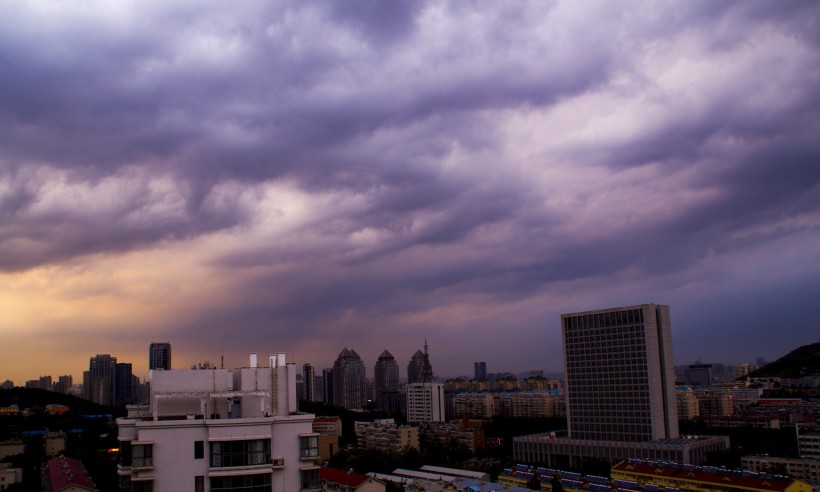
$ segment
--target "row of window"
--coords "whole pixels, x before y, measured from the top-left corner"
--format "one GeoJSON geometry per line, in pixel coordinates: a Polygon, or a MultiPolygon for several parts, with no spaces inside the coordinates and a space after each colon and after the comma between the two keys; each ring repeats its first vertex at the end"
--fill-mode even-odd
{"type": "MultiPolygon", "coordinates": [[[[272,483],[270,473],[264,473],[250,475],[210,478],[210,491],[215,492],[266,492],[271,490],[272,483]]],[[[132,481],[130,476],[121,476],[119,486],[119,492],[153,492],[153,481],[149,480],[137,481],[132,481]]],[[[321,488],[319,469],[301,470],[301,490],[317,490],[321,488]]],[[[205,492],[205,476],[195,476],[194,481],[194,492],[205,492]]]]}
{"type": "MultiPolygon", "coordinates": [[[[210,442],[210,467],[229,467],[271,464],[270,447],[270,439],[257,439],[255,440],[227,441],[218,441],[210,442]]],[[[121,466],[140,468],[153,466],[153,444],[147,443],[132,444],[131,442],[126,441],[121,444],[120,461],[121,466]]],[[[300,436],[300,458],[307,459],[317,458],[319,454],[318,436],[300,436]]],[[[204,441],[194,441],[194,459],[204,459],[204,441]]]]}

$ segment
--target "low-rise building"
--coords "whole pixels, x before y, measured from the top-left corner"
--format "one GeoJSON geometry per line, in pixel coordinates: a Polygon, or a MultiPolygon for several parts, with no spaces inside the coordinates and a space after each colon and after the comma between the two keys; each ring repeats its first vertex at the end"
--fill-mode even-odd
{"type": "Polygon", "coordinates": [[[285,354],[269,357],[270,367],[258,367],[256,354],[251,354],[250,367],[235,369],[173,370],[152,370],[149,406],[129,406],[129,416],[117,420],[121,459],[118,469],[122,488],[131,492],[222,491],[240,490],[250,492],[277,490],[298,491],[320,491],[319,468],[313,461],[319,456],[318,435],[312,428],[314,415],[298,413],[295,384],[296,366],[285,361],[285,354]]]}
{"type": "Polygon", "coordinates": [[[351,470],[347,471],[340,470],[328,467],[323,467],[320,471],[320,476],[322,484],[322,491],[359,492],[384,492],[386,488],[384,483],[375,477],[356,473],[351,470]]]}
{"type": "Polygon", "coordinates": [[[98,490],[80,462],[76,459],[60,456],[47,461],[42,474],[43,478],[43,485],[42,490],[50,492],[97,492],[98,490]]]}
{"type": "Polygon", "coordinates": [[[374,449],[389,452],[401,453],[407,447],[419,449],[419,428],[414,426],[404,425],[396,425],[393,419],[382,419],[372,422],[355,422],[355,430],[359,448],[364,449],[374,449]]]}
{"type": "Polygon", "coordinates": [[[472,418],[485,419],[493,417],[495,412],[493,394],[484,392],[479,393],[475,392],[465,393],[455,395],[453,403],[454,409],[454,418],[470,417],[472,418]]]}
{"type": "Polygon", "coordinates": [[[313,422],[313,431],[318,434],[319,456],[320,461],[328,461],[335,453],[339,451],[340,441],[342,434],[342,425],[340,417],[336,416],[324,417],[316,417],[313,422]]]}
{"type": "Polygon", "coordinates": [[[775,457],[764,455],[749,455],[741,458],[741,464],[743,469],[761,473],[780,474],[785,474],[796,479],[808,482],[817,489],[820,484],[820,460],[797,458],[775,457]]]}
{"type": "Polygon", "coordinates": [[[10,463],[0,463],[0,491],[8,489],[12,484],[22,483],[22,474],[23,470],[20,468],[12,468],[10,463]]]}
{"type": "Polygon", "coordinates": [[[648,461],[632,459],[620,462],[612,468],[610,473],[612,480],[632,480],[643,486],[669,487],[685,490],[709,492],[727,490],[740,490],[752,492],[811,492],[811,487],[808,483],[783,476],[704,466],[684,465],[661,461],[648,461]]]}

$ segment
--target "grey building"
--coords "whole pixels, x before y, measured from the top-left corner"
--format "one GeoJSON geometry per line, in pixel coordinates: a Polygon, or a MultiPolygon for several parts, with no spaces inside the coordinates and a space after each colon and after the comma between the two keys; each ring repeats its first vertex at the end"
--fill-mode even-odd
{"type": "Polygon", "coordinates": [[[514,438],[513,446],[515,459],[526,462],[543,463],[549,466],[568,466],[583,458],[598,458],[614,462],[629,458],[659,459],[688,464],[699,464],[708,453],[725,449],[728,445],[728,438],[680,439],[679,433],[669,307],[665,305],[645,304],[633,306],[565,314],[560,317],[565,354],[566,403],[569,437],[561,438],[550,435],[537,435],[514,438]]]}
{"type": "Polygon", "coordinates": [[[392,354],[385,349],[378,358],[374,368],[374,381],[375,399],[380,410],[391,411],[391,405],[392,393],[399,391],[399,367],[392,354]]]}
{"type": "Polygon", "coordinates": [[[333,368],[333,405],[349,409],[360,409],[366,406],[366,370],[360,356],[353,350],[345,347],[338,357],[333,368]]]}

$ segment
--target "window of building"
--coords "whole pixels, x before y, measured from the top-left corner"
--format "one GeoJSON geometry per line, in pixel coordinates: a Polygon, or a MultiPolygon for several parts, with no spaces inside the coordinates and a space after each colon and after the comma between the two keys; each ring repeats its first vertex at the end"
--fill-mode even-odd
{"type": "Polygon", "coordinates": [[[300,436],[300,457],[313,459],[319,457],[319,449],[318,436],[300,436]]]}
{"type": "Polygon", "coordinates": [[[195,441],[194,444],[194,458],[197,459],[203,459],[204,457],[204,442],[202,441],[195,441]]]}
{"type": "Polygon", "coordinates": [[[320,472],[319,469],[308,469],[306,470],[300,470],[301,477],[302,483],[302,490],[316,490],[321,488],[320,472]]]}
{"type": "Polygon", "coordinates": [[[257,440],[227,441],[210,442],[210,467],[228,467],[270,464],[270,439],[261,439],[257,440]]]}
{"type": "Polygon", "coordinates": [[[132,444],[132,467],[149,467],[153,466],[152,451],[152,444],[132,444]]]}
{"type": "Polygon", "coordinates": [[[204,480],[204,476],[195,476],[195,492],[205,492],[204,480]]]}
{"type": "Polygon", "coordinates": [[[259,474],[239,476],[223,477],[214,477],[210,478],[210,488],[211,492],[267,492],[271,491],[271,476],[268,472],[264,474],[259,474]]]}

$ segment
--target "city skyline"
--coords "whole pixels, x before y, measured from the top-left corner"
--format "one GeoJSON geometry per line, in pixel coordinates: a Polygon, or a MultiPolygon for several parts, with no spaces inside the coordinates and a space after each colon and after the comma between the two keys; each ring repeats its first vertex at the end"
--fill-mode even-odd
{"type": "Polygon", "coordinates": [[[563,364],[559,315],[589,308],[652,302],[672,306],[675,361],[751,362],[758,357],[773,360],[818,338],[814,296],[820,289],[820,84],[817,2],[551,3],[319,2],[249,2],[239,6],[174,0],[112,3],[12,3],[0,5],[0,55],[5,67],[0,102],[0,376],[20,382],[45,374],[79,374],[94,354],[111,354],[130,362],[140,378],[147,373],[146,347],[151,340],[171,340],[175,368],[207,360],[234,368],[253,350],[283,351],[319,370],[329,367],[343,346],[355,347],[370,368],[386,347],[404,369],[422,339],[429,339],[436,376],[470,374],[477,359],[495,370],[559,372],[563,364]]]}

